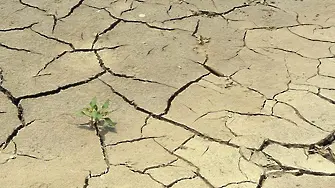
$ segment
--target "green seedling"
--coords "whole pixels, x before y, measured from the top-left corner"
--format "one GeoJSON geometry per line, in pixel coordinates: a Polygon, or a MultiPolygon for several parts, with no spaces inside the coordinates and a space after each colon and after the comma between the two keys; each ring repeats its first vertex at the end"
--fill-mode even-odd
{"type": "Polygon", "coordinates": [[[109,100],[106,100],[104,104],[103,104],[100,109],[97,104],[97,99],[98,98],[94,97],[89,104],[89,107],[83,108],[80,112],[80,114],[86,116],[90,118],[89,125],[93,128],[97,128],[103,126],[115,128],[116,123],[111,120],[108,116],[108,114],[112,113],[109,110],[108,112],[109,104],[109,100]]]}

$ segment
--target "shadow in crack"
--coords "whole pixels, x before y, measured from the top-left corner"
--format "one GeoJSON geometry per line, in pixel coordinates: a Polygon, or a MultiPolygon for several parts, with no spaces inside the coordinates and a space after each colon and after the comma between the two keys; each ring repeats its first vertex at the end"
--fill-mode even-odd
{"type": "MultiPolygon", "coordinates": [[[[111,127],[103,126],[98,128],[100,129],[100,132],[101,135],[105,135],[109,132],[117,133],[117,131],[115,127],[111,127]]],[[[77,126],[78,128],[83,129],[89,130],[91,131],[95,131],[95,128],[88,125],[90,124],[87,123],[85,124],[81,124],[77,126]]]]}
{"type": "Polygon", "coordinates": [[[109,132],[117,133],[117,131],[115,127],[102,127],[100,130],[101,135],[105,135],[109,132]]]}

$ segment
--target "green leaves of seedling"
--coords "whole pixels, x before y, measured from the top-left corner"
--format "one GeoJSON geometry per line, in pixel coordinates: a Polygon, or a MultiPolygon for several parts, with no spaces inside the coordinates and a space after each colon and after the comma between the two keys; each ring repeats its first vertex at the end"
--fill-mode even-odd
{"type": "Polygon", "coordinates": [[[91,100],[90,105],[91,109],[98,110],[97,102],[97,98],[95,97],[91,100]]]}
{"type": "Polygon", "coordinates": [[[104,104],[102,106],[102,110],[107,109],[108,109],[109,105],[109,100],[106,100],[104,104]]]}
{"type": "Polygon", "coordinates": [[[83,115],[90,117],[92,112],[91,113],[90,108],[84,108],[84,110],[83,108],[81,112],[80,110],[80,114],[83,115]]]}
{"type": "Polygon", "coordinates": [[[102,114],[101,114],[97,111],[93,111],[92,114],[92,118],[96,121],[98,121],[103,118],[102,114]]]}
{"type": "Polygon", "coordinates": [[[109,105],[109,100],[106,100],[104,104],[102,105],[100,109],[99,108],[97,103],[97,99],[98,98],[94,97],[89,104],[89,107],[85,108],[83,108],[80,112],[81,115],[84,115],[90,118],[90,122],[92,127],[95,125],[101,125],[109,127],[115,127],[116,123],[117,122],[113,122],[109,117],[106,116],[111,112],[108,111],[109,105]]]}

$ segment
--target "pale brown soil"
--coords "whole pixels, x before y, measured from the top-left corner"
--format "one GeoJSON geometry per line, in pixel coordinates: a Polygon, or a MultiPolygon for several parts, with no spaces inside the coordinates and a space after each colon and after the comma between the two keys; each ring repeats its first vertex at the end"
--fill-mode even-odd
{"type": "Polygon", "coordinates": [[[329,188],[335,185],[335,0],[47,0],[0,0],[0,188],[214,188],[329,188]],[[111,100],[112,119],[118,123],[115,130],[101,130],[99,134],[85,125],[89,119],[75,115],[95,96],[102,102],[106,99],[111,100]]]}

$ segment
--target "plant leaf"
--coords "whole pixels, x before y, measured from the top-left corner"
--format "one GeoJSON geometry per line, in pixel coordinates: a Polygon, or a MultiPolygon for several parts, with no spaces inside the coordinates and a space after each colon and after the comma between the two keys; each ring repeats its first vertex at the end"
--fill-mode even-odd
{"type": "Polygon", "coordinates": [[[98,112],[97,111],[93,111],[92,114],[93,119],[97,121],[98,120],[102,119],[102,115],[98,112]]]}
{"type": "Polygon", "coordinates": [[[85,108],[81,110],[83,111],[80,112],[80,114],[85,115],[91,117],[92,115],[91,109],[89,108],[85,108]]]}
{"type": "Polygon", "coordinates": [[[78,111],[80,112],[75,113],[80,116],[85,115],[87,115],[82,111],[78,111]]]}
{"type": "Polygon", "coordinates": [[[102,110],[99,112],[103,115],[101,116],[106,116],[110,113],[112,113],[106,110],[102,110]]]}
{"type": "Polygon", "coordinates": [[[109,105],[109,100],[106,100],[104,104],[102,106],[102,110],[107,109],[108,109],[109,105]]]}
{"type": "Polygon", "coordinates": [[[110,127],[116,127],[114,126],[118,123],[112,121],[110,118],[104,118],[105,122],[105,124],[103,125],[110,127]]]}
{"type": "Polygon", "coordinates": [[[90,105],[90,107],[95,110],[97,110],[98,109],[97,104],[97,98],[95,97],[91,100],[90,105]]]}

